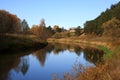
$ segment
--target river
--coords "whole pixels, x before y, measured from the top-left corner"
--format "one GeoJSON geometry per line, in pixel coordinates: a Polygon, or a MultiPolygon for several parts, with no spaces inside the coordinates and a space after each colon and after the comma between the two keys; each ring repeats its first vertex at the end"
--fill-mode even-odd
{"type": "Polygon", "coordinates": [[[76,66],[76,64],[79,64],[85,67],[87,67],[91,66],[95,67],[95,64],[101,62],[102,60],[103,55],[104,55],[103,51],[100,50],[94,47],[83,46],[70,44],[61,44],[55,43],[53,44],[47,44],[49,45],[44,48],[36,51],[25,52],[17,54],[18,53],[14,54],[0,55],[0,80],[51,80],[56,76],[60,78],[60,79],[62,78],[64,74],[69,72],[72,73],[73,71],[74,66],[76,66]]]}

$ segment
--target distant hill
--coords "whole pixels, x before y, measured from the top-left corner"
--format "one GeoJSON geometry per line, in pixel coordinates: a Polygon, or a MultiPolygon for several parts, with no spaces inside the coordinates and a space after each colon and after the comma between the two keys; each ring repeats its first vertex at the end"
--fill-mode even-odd
{"type": "Polygon", "coordinates": [[[102,24],[110,20],[115,17],[116,18],[120,20],[120,2],[116,3],[118,4],[111,5],[111,8],[110,9],[106,9],[106,11],[102,12],[97,18],[93,20],[87,21],[86,22],[84,25],[84,29],[86,34],[90,34],[93,33],[98,35],[103,33],[103,30],[101,26],[102,26],[102,24]]]}

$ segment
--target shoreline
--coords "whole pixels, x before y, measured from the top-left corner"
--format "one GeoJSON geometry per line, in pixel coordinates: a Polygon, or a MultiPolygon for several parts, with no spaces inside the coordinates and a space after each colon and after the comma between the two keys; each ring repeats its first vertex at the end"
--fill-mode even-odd
{"type": "Polygon", "coordinates": [[[73,38],[74,39],[70,38],[62,38],[60,39],[50,38],[46,41],[48,42],[52,42],[63,43],[71,43],[71,42],[76,44],[80,44],[93,45],[101,45],[106,47],[110,49],[112,45],[111,43],[107,42],[96,41],[88,40],[90,41],[86,40],[75,39],[73,38]]]}
{"type": "Polygon", "coordinates": [[[10,34],[8,35],[0,35],[0,43],[1,47],[0,48],[0,54],[7,54],[8,53],[9,55],[9,52],[15,53],[16,52],[21,52],[29,50],[40,49],[46,46],[48,43],[39,39],[36,37],[35,38],[31,37],[29,36],[31,35],[21,35],[17,34],[19,35],[10,34]]]}
{"type": "Polygon", "coordinates": [[[98,79],[106,80],[106,79],[110,80],[114,79],[115,80],[119,80],[120,78],[120,73],[119,69],[120,71],[120,65],[119,67],[120,61],[119,62],[120,51],[119,53],[120,49],[120,41],[118,40],[113,42],[111,41],[107,42],[107,40],[105,41],[98,41],[100,40],[96,41],[91,39],[87,40],[80,40],[79,38],[73,39],[75,38],[62,38],[60,39],[50,38],[46,41],[51,42],[66,43],[74,43],[81,44],[92,45],[99,46],[97,47],[104,51],[106,55],[105,56],[106,60],[105,58],[105,63],[103,64],[97,64],[99,65],[94,68],[95,67],[91,67],[85,70],[85,72],[81,73],[77,73],[77,78],[76,76],[75,80],[78,79],[85,79],[83,80],[92,79],[96,77],[94,76],[98,76],[98,79]]]}

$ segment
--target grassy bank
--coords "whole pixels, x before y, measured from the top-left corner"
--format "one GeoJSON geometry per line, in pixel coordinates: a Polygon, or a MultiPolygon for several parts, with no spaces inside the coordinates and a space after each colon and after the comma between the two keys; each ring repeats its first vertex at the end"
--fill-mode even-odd
{"type": "MultiPolygon", "coordinates": [[[[105,52],[105,56],[104,54],[103,59],[105,60],[104,64],[100,64],[96,65],[96,67],[83,68],[86,70],[83,72],[81,72],[78,70],[75,72],[77,73],[75,77],[72,77],[75,75],[71,75],[75,73],[69,73],[69,75],[65,76],[64,74],[63,80],[68,80],[66,79],[71,80],[120,80],[120,75],[119,77],[120,73],[120,41],[118,40],[114,41],[109,39],[99,38],[91,38],[87,39],[73,38],[66,38],[56,39],[52,38],[47,40],[49,41],[47,42],[51,42],[66,43],[72,43],[70,42],[80,44],[93,45],[97,46],[97,47],[105,52]]],[[[80,68],[83,66],[75,66],[78,68],[78,67],[80,68]]]]}
{"type": "Polygon", "coordinates": [[[113,51],[104,46],[101,45],[97,46],[97,47],[105,52],[105,53],[103,57],[104,60],[108,60],[113,53],[113,51]]]}
{"type": "Polygon", "coordinates": [[[109,50],[105,47],[101,46],[100,48],[107,53],[104,55],[105,60],[104,64],[99,64],[95,67],[91,67],[84,70],[86,71],[82,73],[78,73],[75,79],[76,80],[76,79],[79,80],[120,80],[120,75],[119,77],[120,73],[120,46],[117,46],[113,48],[110,50],[109,50]]]}
{"type": "Polygon", "coordinates": [[[104,42],[100,40],[86,39],[82,39],[76,37],[72,38],[59,38],[61,39],[50,38],[46,41],[51,42],[65,43],[72,43],[70,42],[75,43],[81,44],[81,43],[89,45],[93,44],[91,45],[100,45],[107,46],[109,49],[111,46],[111,44],[109,42],[105,41],[104,42]]]}
{"type": "Polygon", "coordinates": [[[43,41],[36,37],[32,35],[24,35],[10,34],[1,34],[0,37],[0,51],[1,55],[3,53],[15,52],[19,52],[20,50],[20,52],[28,50],[37,48],[41,48],[47,45],[47,42],[43,41]]]}

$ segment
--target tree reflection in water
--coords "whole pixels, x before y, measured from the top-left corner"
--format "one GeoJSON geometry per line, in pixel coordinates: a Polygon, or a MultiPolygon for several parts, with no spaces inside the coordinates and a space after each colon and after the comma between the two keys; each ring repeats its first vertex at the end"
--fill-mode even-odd
{"type": "Polygon", "coordinates": [[[43,49],[41,49],[33,53],[35,54],[32,55],[35,55],[39,61],[41,65],[41,66],[45,66],[44,65],[46,58],[47,54],[49,54],[53,51],[54,54],[57,55],[61,52],[62,52],[66,50],[73,51],[74,52],[79,56],[82,50],[83,49],[79,47],[81,46],[71,45],[70,45],[55,43],[57,44],[50,44],[43,49]]]}
{"type": "Polygon", "coordinates": [[[8,74],[10,70],[16,67],[19,63],[20,59],[19,60],[18,56],[4,55],[0,55],[0,80],[7,80],[7,78],[11,75],[8,74]]]}
{"type": "MultiPolygon", "coordinates": [[[[38,63],[42,65],[40,67],[44,68],[43,67],[45,66],[46,58],[49,57],[47,56],[52,54],[56,56],[53,57],[57,57],[57,55],[62,54],[64,54],[62,53],[67,54],[65,53],[64,52],[66,51],[70,53],[70,55],[75,53],[79,58],[79,56],[83,56],[83,58],[88,62],[95,64],[102,61],[103,53],[104,55],[103,51],[100,50],[96,48],[92,47],[81,46],[79,45],[67,44],[51,43],[52,44],[47,44],[49,45],[44,48],[36,51],[31,54],[33,57],[34,55],[37,60],[38,61],[39,61],[38,63]]],[[[30,62],[30,60],[29,55],[25,56],[22,56],[22,57],[16,54],[16,56],[12,57],[14,56],[1,57],[0,55],[0,80],[6,80],[10,79],[11,75],[12,75],[12,71],[16,72],[16,74],[18,73],[22,73],[23,77],[24,76],[27,74],[27,70],[28,72],[30,65],[31,67],[30,62]]],[[[64,57],[65,60],[66,57],[64,57]]],[[[67,55],[63,55],[65,56],[67,55]]],[[[69,56],[68,54],[67,56],[69,56]]],[[[61,57],[60,59],[62,59],[61,57]]]]}
{"type": "Polygon", "coordinates": [[[11,70],[13,70],[17,73],[22,72],[23,75],[25,75],[29,67],[29,60],[28,56],[24,56],[20,58],[20,55],[16,55],[18,56],[14,55],[10,56],[12,55],[4,55],[6,56],[1,56],[2,58],[0,58],[0,66],[1,64],[0,69],[0,80],[8,80],[11,76],[11,70]],[[2,59],[3,57],[5,59],[2,59]]]}
{"type": "Polygon", "coordinates": [[[83,50],[84,52],[84,57],[86,60],[95,64],[102,62],[102,60],[104,53],[103,51],[96,48],[87,47],[83,50]]]}
{"type": "Polygon", "coordinates": [[[84,53],[84,57],[86,60],[91,62],[95,64],[99,62],[101,62],[104,52],[94,47],[90,47],[86,46],[82,47],[78,45],[68,44],[53,43],[50,44],[43,49],[39,50],[35,52],[34,53],[34,54],[37,58],[39,61],[41,65],[41,66],[45,66],[44,65],[46,58],[47,54],[49,54],[53,51],[54,54],[57,55],[61,52],[66,51],[64,50],[69,50],[70,52],[74,52],[79,56],[82,54],[80,53],[84,53]]]}
{"type": "Polygon", "coordinates": [[[50,44],[43,49],[41,49],[33,53],[33,56],[34,54],[39,61],[41,65],[41,66],[45,66],[44,65],[46,59],[46,55],[51,53],[54,47],[54,46],[50,44]]]}
{"type": "Polygon", "coordinates": [[[29,56],[23,56],[25,57],[21,57],[20,60],[19,64],[15,69],[16,72],[22,72],[23,75],[25,75],[29,67],[29,56]]]}

